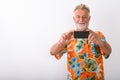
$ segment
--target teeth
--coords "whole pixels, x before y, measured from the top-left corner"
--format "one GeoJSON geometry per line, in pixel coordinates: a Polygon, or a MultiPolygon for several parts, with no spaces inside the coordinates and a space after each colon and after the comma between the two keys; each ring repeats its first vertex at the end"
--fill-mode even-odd
{"type": "Polygon", "coordinates": [[[80,26],[78,27],[81,27],[86,26],[84,25],[86,24],[82,23],[78,25],[80,26]]]}
{"type": "Polygon", "coordinates": [[[86,24],[84,23],[78,23],[81,24],[86,24]]]}
{"type": "Polygon", "coordinates": [[[84,31],[86,28],[86,24],[84,23],[81,23],[77,24],[77,29],[81,31],[84,31]]]}

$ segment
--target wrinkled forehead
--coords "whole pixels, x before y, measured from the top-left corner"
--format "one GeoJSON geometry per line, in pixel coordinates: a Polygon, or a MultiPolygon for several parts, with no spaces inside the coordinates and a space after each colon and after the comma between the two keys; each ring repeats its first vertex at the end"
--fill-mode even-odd
{"type": "Polygon", "coordinates": [[[83,16],[89,16],[89,11],[85,9],[76,9],[74,12],[74,16],[78,16],[76,15],[83,16]]]}

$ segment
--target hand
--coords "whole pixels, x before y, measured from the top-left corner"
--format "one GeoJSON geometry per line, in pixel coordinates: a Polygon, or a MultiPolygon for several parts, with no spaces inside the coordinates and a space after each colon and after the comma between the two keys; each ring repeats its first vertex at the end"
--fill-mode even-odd
{"type": "Polygon", "coordinates": [[[101,42],[99,35],[91,30],[89,30],[90,33],[88,37],[88,41],[91,43],[99,44],[100,40],[101,42]]]}
{"type": "Polygon", "coordinates": [[[71,30],[67,32],[62,34],[61,39],[60,37],[59,43],[63,45],[63,46],[67,46],[65,45],[69,44],[70,41],[74,39],[71,39],[71,37],[73,34],[74,30],[71,30]]]}

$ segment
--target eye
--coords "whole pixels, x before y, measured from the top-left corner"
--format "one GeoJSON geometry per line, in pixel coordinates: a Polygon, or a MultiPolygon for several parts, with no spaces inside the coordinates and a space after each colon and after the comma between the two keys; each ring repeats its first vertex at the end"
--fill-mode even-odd
{"type": "Polygon", "coordinates": [[[83,19],[86,19],[88,17],[86,16],[82,16],[83,19]]]}
{"type": "Polygon", "coordinates": [[[76,16],[76,18],[80,18],[80,16],[76,16]]]}

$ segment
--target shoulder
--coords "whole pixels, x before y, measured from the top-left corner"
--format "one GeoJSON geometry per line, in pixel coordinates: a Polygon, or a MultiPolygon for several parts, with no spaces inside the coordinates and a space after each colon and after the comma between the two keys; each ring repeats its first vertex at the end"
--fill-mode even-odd
{"type": "Polygon", "coordinates": [[[103,33],[99,31],[95,31],[95,33],[97,33],[101,38],[105,38],[104,34],[103,33]]]}

